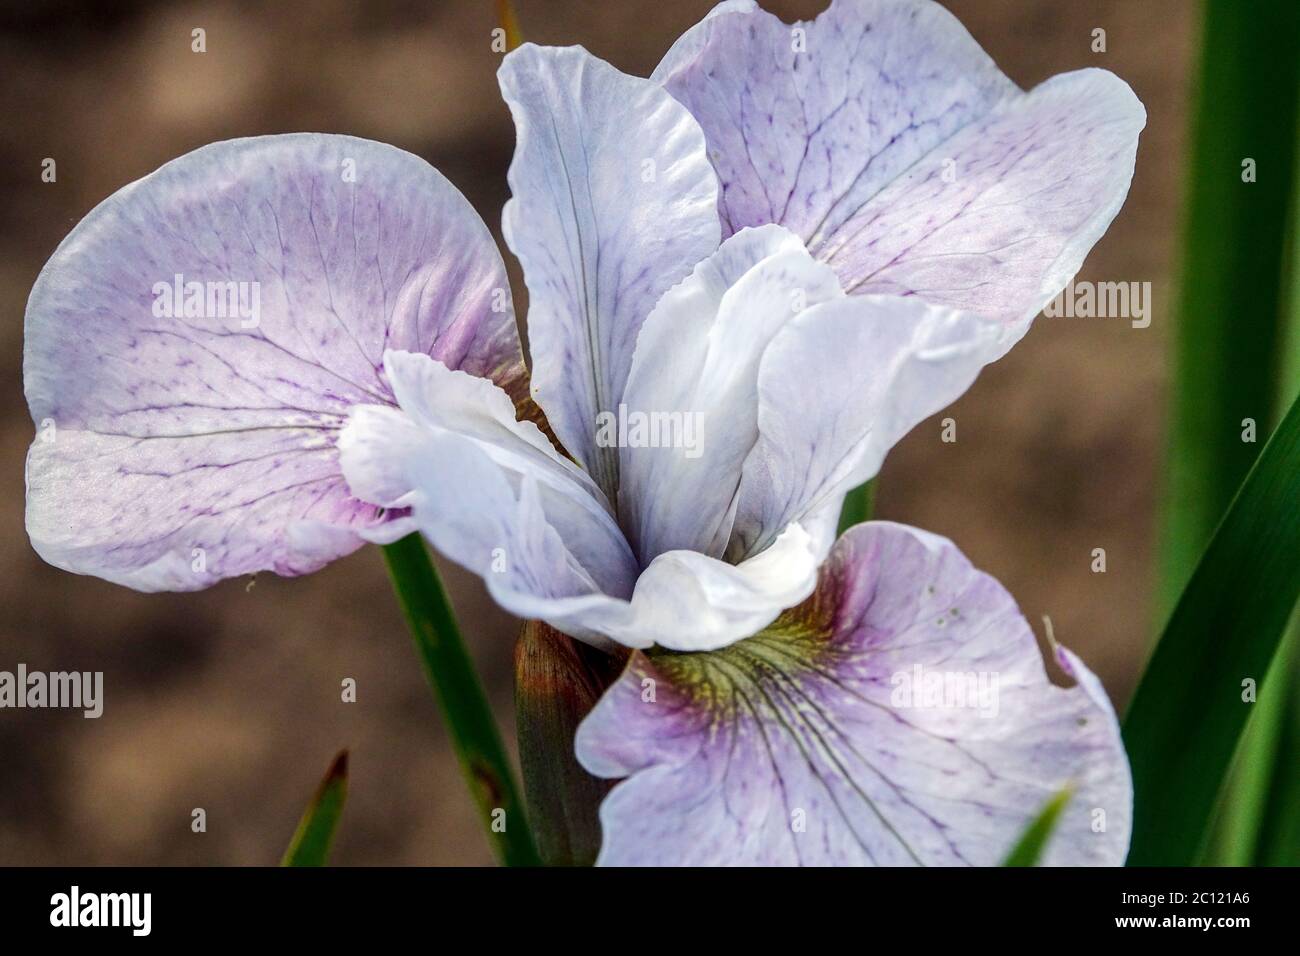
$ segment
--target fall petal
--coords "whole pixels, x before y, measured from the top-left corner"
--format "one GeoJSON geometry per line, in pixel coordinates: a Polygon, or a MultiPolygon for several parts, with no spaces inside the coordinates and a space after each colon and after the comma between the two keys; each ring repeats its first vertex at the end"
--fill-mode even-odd
{"type": "Polygon", "coordinates": [[[815,252],[835,268],[848,292],[914,295],[927,301],[976,312],[1006,324],[1009,345],[1024,333],[1033,317],[1069,283],[1122,206],[1133,175],[1138,135],[1145,123],[1145,111],[1126,83],[1105,70],[1089,69],[1054,77],[973,123],[857,209],[815,252]]]}
{"type": "Polygon", "coordinates": [[[690,65],[700,55],[708,38],[708,24],[715,17],[732,13],[751,13],[759,9],[756,0],[723,0],[708,12],[703,20],[678,38],[657,66],[650,78],[657,82],[663,83],[670,79],[677,71],[690,65]]]}
{"type": "Polygon", "coordinates": [[[1096,679],[1066,650],[1057,659],[1078,683],[1068,689],[1049,682],[1033,633],[1002,586],[977,570],[947,540],[905,526],[872,522],[847,531],[822,570],[816,594],[755,636],[714,653],[637,655],[579,729],[575,746],[580,762],[597,777],[624,777],[601,806],[603,844],[599,862],[608,865],[772,864],[997,865],[1047,798],[1069,784],[1075,791],[1046,850],[1045,863],[1119,865],[1127,853],[1131,819],[1131,782],[1115,716],[1096,679]]]}

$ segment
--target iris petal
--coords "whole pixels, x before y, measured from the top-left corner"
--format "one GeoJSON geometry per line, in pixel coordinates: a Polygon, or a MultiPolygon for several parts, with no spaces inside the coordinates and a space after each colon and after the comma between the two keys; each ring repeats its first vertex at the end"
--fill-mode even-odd
{"type": "Polygon", "coordinates": [[[983,366],[1000,355],[1002,338],[999,325],[974,314],[928,304],[916,297],[848,296],[809,308],[781,330],[765,351],[757,383],[757,438],[744,463],[728,556],[738,561],[763,549],[793,520],[815,527],[808,514],[828,510],[837,515],[847,492],[877,474],[888,451],[921,421],[955,401],[969,387],[983,366]]]}
{"type": "Polygon", "coordinates": [[[812,259],[796,236],[777,225],[736,233],[660,300],[642,328],[620,412],[621,425],[643,427],[642,443],[627,442],[620,449],[619,514],[644,564],[665,551],[686,549],[720,558],[729,536],[742,466],[758,438],[758,383],[760,363],[769,344],[802,310],[844,295],[832,270],[812,259]]]}
{"type": "Polygon", "coordinates": [[[1009,348],[1044,305],[1065,286],[1121,207],[1132,177],[1138,135],[1146,121],[1143,107],[1123,81],[1102,70],[1086,70],[1058,76],[1025,94],[1006,78],[954,17],[932,0],[837,0],[817,20],[788,25],[764,11],[721,10],[690,31],[654,75],[700,120],[722,184],[721,210],[726,232],[764,223],[781,223],[800,235],[814,255],[834,266],[847,292],[917,295],[932,302],[973,311],[1006,323],[1009,348]]]}
{"type": "MultiPolygon", "coordinates": [[[[443,554],[482,577],[500,605],[520,617],[543,620],[560,631],[597,646],[649,647],[654,644],[681,649],[706,649],[725,645],[759,629],[812,592],[818,560],[810,534],[794,522],[763,552],[734,565],[694,551],[665,551],[642,570],[613,518],[605,496],[582,470],[558,454],[532,422],[516,421],[508,397],[492,383],[450,370],[425,355],[392,353],[385,364],[401,407],[358,406],[339,439],[343,472],[356,495],[371,503],[398,511],[402,529],[420,529],[443,554]]],[[[389,540],[387,527],[364,533],[375,540],[389,540]]]]}
{"type": "Polygon", "coordinates": [[[503,264],[486,227],[461,194],[425,162],[399,149],[351,137],[303,134],[228,141],[189,153],[117,193],[95,208],[62,243],[36,281],[27,309],[24,366],[27,399],[39,433],[27,460],[27,527],[36,551],[53,564],[145,590],[189,590],[262,569],[303,574],[360,545],[358,532],[381,521],[373,507],[352,496],[339,470],[334,440],[352,405],[393,401],[381,369],[385,348],[410,348],[495,382],[519,397],[526,380],[503,264]]]}
{"type": "Polygon", "coordinates": [[[756,635],[716,653],[634,653],[625,671],[579,728],[575,745],[579,761],[596,777],[623,778],[601,805],[603,841],[599,862],[608,865],[832,865],[996,865],[1047,798],[1069,783],[1076,791],[1045,854],[1048,864],[1121,864],[1127,851],[1131,820],[1131,781],[1116,719],[1097,680],[1069,651],[1057,650],[1058,661],[1078,683],[1068,689],[1050,683],[1032,631],[1007,592],[944,539],[897,524],[869,523],[846,531],[823,568],[815,594],[756,635]]]}
{"type": "Polygon", "coordinates": [[[582,470],[558,453],[535,423],[516,420],[516,410],[506,393],[489,381],[455,371],[421,353],[390,352],[384,361],[400,409],[358,406],[339,439],[343,472],[356,495],[385,508],[411,509],[414,521],[452,558],[491,580],[492,568],[524,560],[505,539],[488,548],[462,546],[442,524],[465,524],[478,507],[492,512],[485,520],[506,527],[515,513],[553,527],[592,589],[620,596],[630,595],[637,566],[603,494],[582,470]],[[532,484],[537,515],[521,511],[522,484],[532,484]],[[494,549],[500,547],[499,560],[491,561],[494,549]]]}
{"type": "Polygon", "coordinates": [[[527,44],[506,56],[499,72],[500,87],[516,121],[517,149],[508,174],[513,196],[502,215],[506,241],[520,260],[530,295],[528,324],[533,365],[532,392],[565,448],[589,471],[612,500],[617,490],[617,454],[595,444],[597,414],[615,411],[623,391],[640,327],[660,296],[718,246],[717,178],[709,164],[699,124],[657,83],[624,74],[580,48],[545,48],[527,44]]]}

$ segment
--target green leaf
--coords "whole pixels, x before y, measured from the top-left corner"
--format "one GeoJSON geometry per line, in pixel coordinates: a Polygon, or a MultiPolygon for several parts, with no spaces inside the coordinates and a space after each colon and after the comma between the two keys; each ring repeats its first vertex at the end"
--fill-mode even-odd
{"type": "MultiPolygon", "coordinates": [[[[1211,0],[1204,5],[1203,40],[1189,169],[1188,215],[1177,323],[1169,475],[1162,525],[1159,612],[1164,621],[1259,445],[1240,441],[1244,418],[1253,419],[1261,433],[1288,407],[1300,384],[1300,345],[1295,238],[1300,164],[1300,58],[1295,55],[1296,36],[1300,33],[1300,5],[1291,0],[1263,0],[1251,4],[1211,0]],[[1255,182],[1243,182],[1242,164],[1254,165],[1255,182]]],[[[1260,858],[1260,830],[1280,827],[1276,814],[1288,812],[1270,796],[1283,784],[1293,754],[1282,731],[1286,699],[1298,684],[1282,671],[1256,706],[1238,745],[1203,861],[1219,865],[1246,865],[1260,858]]],[[[1293,631],[1289,642],[1300,645],[1300,632],[1293,631]]]]}
{"type": "MultiPolygon", "coordinates": [[[[1286,637],[1272,665],[1277,677],[1270,676],[1269,693],[1260,698],[1242,741],[1216,833],[1215,851],[1208,862],[1220,865],[1300,866],[1300,776],[1295,769],[1300,763],[1300,614],[1294,614],[1286,637]]],[[[1300,395],[1300,242],[1296,242],[1300,218],[1300,186],[1293,191],[1290,226],[1291,241],[1289,321],[1286,331],[1279,406],[1283,409],[1300,395]]]]}
{"type": "Polygon", "coordinates": [[[1268,670],[1300,593],[1300,405],[1294,404],[1259,456],[1206,550],[1178,604],[1140,682],[1124,721],[1124,737],[1132,766],[1135,794],[1134,833],[1129,865],[1191,865],[1203,847],[1217,797],[1253,704],[1243,702],[1243,681],[1255,680],[1261,697],[1275,676],[1268,670]]]}
{"type": "Polygon", "coordinates": [[[1294,0],[1206,0],[1191,149],[1187,162],[1188,192],[1180,286],[1176,292],[1174,381],[1172,385],[1170,442],[1162,518],[1159,621],[1165,621],[1223,513],[1255,457],[1259,444],[1242,441],[1243,420],[1253,419],[1261,439],[1276,417],[1285,283],[1287,222],[1297,173],[1297,119],[1300,96],[1300,58],[1295,49],[1300,30],[1300,4],[1294,0]],[[1244,181],[1245,163],[1252,167],[1254,181],[1244,181]]]}
{"type": "Polygon", "coordinates": [[[419,534],[413,534],[383,548],[393,585],[405,614],[428,679],[433,689],[467,783],[494,854],[508,866],[531,866],[540,863],[529,827],[524,805],[483,688],[462,637],[444,587],[419,534]]]}
{"type": "Polygon", "coordinates": [[[304,867],[317,867],[326,865],[338,822],[346,799],[348,766],[348,750],[343,750],[335,758],[303,815],[281,861],[281,866],[304,867]]]}
{"type": "Polygon", "coordinates": [[[1002,866],[1007,867],[1031,867],[1037,864],[1055,828],[1061,814],[1073,795],[1073,787],[1067,786],[1050,798],[1038,815],[1030,824],[1005,859],[1002,866]]]}
{"type": "Polygon", "coordinates": [[[1254,843],[1254,864],[1260,866],[1300,866],[1300,775],[1296,769],[1300,762],[1300,697],[1294,691],[1300,687],[1300,648],[1298,618],[1293,618],[1288,654],[1279,657],[1274,664],[1274,670],[1282,669],[1269,687],[1269,699],[1275,703],[1279,711],[1273,750],[1268,761],[1272,771],[1267,786],[1262,788],[1264,806],[1254,843]]]}
{"type": "Polygon", "coordinates": [[[1220,866],[1247,866],[1259,864],[1267,857],[1265,832],[1279,829],[1299,808],[1292,806],[1290,801],[1278,801],[1275,796],[1289,789],[1285,784],[1294,777],[1294,743],[1287,731],[1295,714],[1300,712],[1290,691],[1295,687],[1297,656],[1296,631],[1293,627],[1289,629],[1290,640],[1284,642],[1272,664],[1266,692],[1261,694],[1254,705],[1238,748],[1218,811],[1210,843],[1201,863],[1220,866]]]}

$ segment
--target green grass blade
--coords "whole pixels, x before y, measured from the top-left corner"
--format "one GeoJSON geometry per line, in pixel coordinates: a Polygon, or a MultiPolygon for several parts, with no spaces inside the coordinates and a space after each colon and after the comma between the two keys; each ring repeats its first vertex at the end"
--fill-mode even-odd
{"type": "Polygon", "coordinates": [[[281,866],[302,867],[319,867],[326,865],[337,826],[346,800],[348,768],[348,752],[344,749],[335,758],[303,815],[281,861],[281,866]]]}
{"type": "Polygon", "coordinates": [[[1266,855],[1265,833],[1285,826],[1282,819],[1300,809],[1273,799],[1285,786],[1285,780],[1295,776],[1294,749],[1286,729],[1297,708],[1290,692],[1295,686],[1295,631],[1293,626],[1274,660],[1268,676],[1267,693],[1260,694],[1246,725],[1219,808],[1210,843],[1201,863],[1219,866],[1252,866],[1266,855]]]}
{"type": "Polygon", "coordinates": [[[1035,819],[1030,824],[1002,863],[1003,867],[1031,867],[1036,865],[1048,843],[1061,814],[1073,795],[1073,788],[1065,787],[1048,801],[1035,819]]]}
{"type": "MultiPolygon", "coordinates": [[[[1199,865],[1222,866],[1253,866],[1276,767],[1275,763],[1286,709],[1281,690],[1281,681],[1269,681],[1269,691],[1252,708],[1221,796],[1205,853],[1198,861],[1199,865]]],[[[1277,668],[1283,661],[1276,659],[1272,667],[1277,668]]]]}
{"type": "Polygon", "coordinates": [[[1280,327],[1285,291],[1287,220],[1296,177],[1297,105],[1300,94],[1300,58],[1295,51],[1300,30],[1300,4],[1293,0],[1205,0],[1202,47],[1190,160],[1181,283],[1176,298],[1176,349],[1167,480],[1161,536],[1159,620],[1165,621],[1219,520],[1254,459],[1261,444],[1242,441],[1243,419],[1254,419],[1261,443],[1276,410],[1280,327]],[[1254,162],[1254,182],[1243,181],[1243,163],[1254,162]]]}
{"type": "Polygon", "coordinates": [[[1204,844],[1217,797],[1253,704],[1243,702],[1243,680],[1256,681],[1258,697],[1268,692],[1264,679],[1300,594],[1300,404],[1294,404],[1259,456],[1211,541],[1173,613],[1131,703],[1124,724],[1124,737],[1133,770],[1135,797],[1134,833],[1130,865],[1189,865],[1196,860],[1204,844]]]}
{"type": "MultiPolygon", "coordinates": [[[[1257,714],[1251,724],[1265,724],[1258,741],[1249,740],[1252,728],[1247,729],[1249,750],[1242,765],[1258,772],[1244,771],[1242,787],[1252,806],[1261,807],[1254,831],[1244,838],[1241,830],[1228,831],[1227,838],[1251,843],[1255,866],[1300,866],[1300,775],[1295,768],[1300,767],[1300,608],[1292,617],[1289,631],[1273,667],[1279,672],[1261,706],[1268,706],[1265,722],[1257,714]]],[[[1290,262],[1291,261],[1289,316],[1281,378],[1281,407],[1300,397],[1300,184],[1292,202],[1290,262]]]]}
{"type": "MultiPolygon", "coordinates": [[[[1260,696],[1244,732],[1221,801],[1208,850],[1202,862],[1213,865],[1250,865],[1264,861],[1270,852],[1267,834],[1292,828],[1291,817],[1300,820],[1300,802],[1276,799],[1278,794],[1287,792],[1300,754],[1294,734],[1288,732],[1289,721],[1296,711],[1295,694],[1300,685],[1296,664],[1300,659],[1300,619],[1294,619],[1275,661],[1268,694],[1260,696]]],[[[1290,272],[1280,277],[1284,291],[1283,322],[1278,334],[1279,369],[1277,407],[1279,415],[1300,392],[1300,272],[1296,236],[1300,213],[1300,148],[1296,144],[1300,121],[1300,112],[1293,123],[1275,123],[1281,144],[1290,127],[1291,161],[1297,173],[1292,183],[1288,234],[1289,246],[1284,257],[1290,272]]],[[[1279,67],[1263,66],[1279,70],[1274,82],[1289,83],[1292,99],[1300,98],[1300,71],[1293,52],[1290,59],[1279,67]]],[[[1288,42],[1294,46],[1297,24],[1292,22],[1288,42]]],[[[1281,109],[1287,93],[1281,89],[1276,97],[1281,109]]],[[[1228,316],[1223,323],[1235,327],[1235,320],[1228,316]]],[[[1288,161],[1281,154],[1271,164],[1288,161]]]]}
{"type": "Polygon", "coordinates": [[[499,861],[510,866],[531,866],[540,863],[528,824],[523,802],[479,677],[463,640],[450,601],[420,536],[413,534],[383,548],[393,585],[405,614],[428,679],[433,688],[447,728],[491,846],[499,861]]]}
{"type": "Polygon", "coordinates": [[[1274,665],[1275,671],[1280,664],[1285,669],[1270,686],[1270,696],[1276,694],[1279,713],[1269,762],[1272,770],[1267,787],[1263,788],[1263,808],[1258,829],[1254,835],[1254,864],[1260,866],[1300,866],[1300,775],[1297,771],[1300,759],[1300,698],[1294,692],[1300,685],[1300,643],[1295,639],[1300,632],[1300,620],[1294,617],[1286,656],[1280,656],[1274,665]]]}

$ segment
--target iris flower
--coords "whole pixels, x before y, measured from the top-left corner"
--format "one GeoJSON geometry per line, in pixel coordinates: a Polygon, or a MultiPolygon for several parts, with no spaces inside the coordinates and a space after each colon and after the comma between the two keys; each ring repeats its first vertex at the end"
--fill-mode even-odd
{"type": "Polygon", "coordinates": [[[194,588],[261,569],[304,574],[360,545],[420,530],[444,555],[479,574],[502,607],[607,651],[630,652],[625,669],[577,731],[576,756],[594,776],[622,779],[601,805],[602,863],[996,864],[1044,801],[1066,785],[1075,791],[1045,858],[1052,863],[1122,863],[1128,846],[1132,788],[1114,714],[1096,678],[1063,647],[1052,652],[1074,686],[1050,682],[1033,633],[1008,593],[943,538],[895,523],[867,522],[834,539],[844,495],[876,474],[887,451],[916,424],[958,398],[1071,279],[1126,197],[1144,111],[1125,83],[1103,70],[1081,70],[1020,92],[948,13],[928,0],[839,0],[816,21],[790,26],[744,2],[724,3],[676,43],[650,79],[629,76],[578,48],[523,47],[505,57],[498,79],[518,129],[503,231],[528,284],[531,374],[524,368],[502,262],[482,221],[436,171],[401,150],[344,136],[298,135],[223,142],[184,156],[108,199],[71,232],[40,276],[28,305],[25,368],[29,405],[40,430],[28,460],[28,526],[34,546],[50,563],[145,590],[194,588]],[[158,308],[160,281],[180,291],[257,282],[259,317],[158,308]],[[992,685],[992,698],[926,693],[935,678],[948,690],[992,685]]]}

